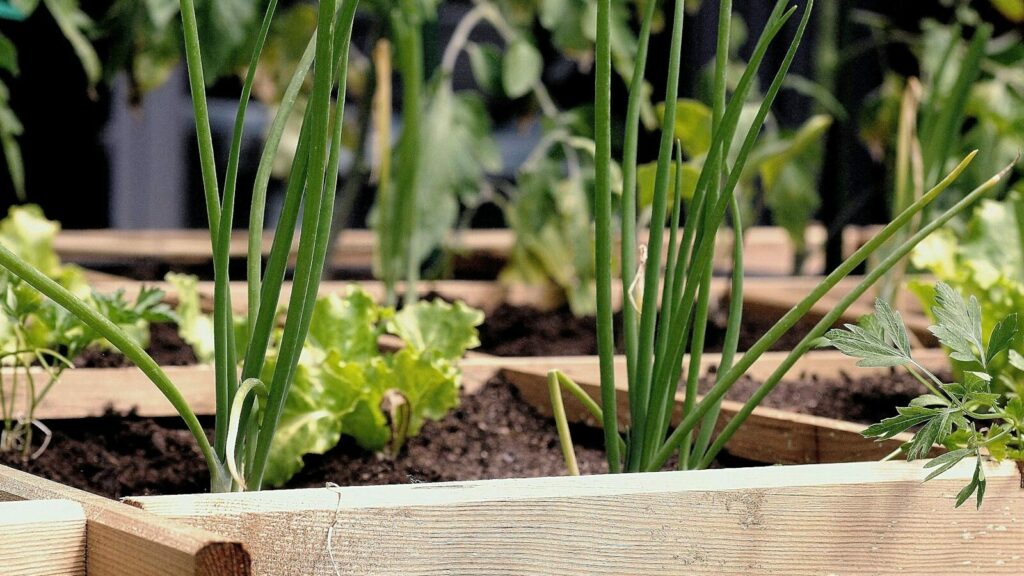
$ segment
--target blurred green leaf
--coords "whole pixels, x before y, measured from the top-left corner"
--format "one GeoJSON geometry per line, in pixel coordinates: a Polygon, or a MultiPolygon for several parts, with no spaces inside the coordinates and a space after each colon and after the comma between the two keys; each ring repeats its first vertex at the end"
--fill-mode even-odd
{"type": "Polygon", "coordinates": [[[468,44],[467,49],[474,78],[477,84],[484,93],[494,95],[503,93],[502,72],[502,55],[500,50],[494,46],[487,44],[481,44],[472,42],[468,44]]]}
{"type": "Polygon", "coordinates": [[[543,69],[543,60],[536,48],[526,40],[521,39],[514,42],[506,48],[502,65],[502,83],[505,94],[511,98],[519,98],[529,93],[537,84],[540,80],[543,69]]]}

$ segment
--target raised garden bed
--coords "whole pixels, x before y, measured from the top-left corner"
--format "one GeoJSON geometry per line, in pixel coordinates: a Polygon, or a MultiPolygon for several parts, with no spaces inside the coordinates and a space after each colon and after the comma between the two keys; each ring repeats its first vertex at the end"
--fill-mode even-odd
{"type": "MultiPolygon", "coordinates": [[[[853,361],[834,352],[816,351],[792,369],[782,404],[759,406],[729,444],[720,464],[731,468],[725,477],[719,471],[573,479],[477,481],[508,475],[500,469],[527,476],[557,474],[562,468],[554,427],[548,419],[547,370],[558,367],[597,397],[595,357],[493,357],[475,353],[461,362],[468,405],[523,405],[503,415],[534,413],[521,430],[498,423],[497,436],[520,437],[523,429],[547,427],[516,451],[487,444],[496,436],[486,429],[468,437],[474,426],[495,423],[495,410],[485,417],[453,412],[463,429],[443,420],[436,428],[476,443],[470,450],[447,454],[473,462],[498,459],[498,465],[459,466],[451,476],[444,461],[431,468],[423,463],[445,452],[445,436],[432,437],[427,429],[421,444],[411,443],[407,451],[421,450],[410,465],[380,462],[345,445],[324,457],[344,456],[333,468],[317,460],[298,485],[318,485],[325,479],[349,484],[415,483],[409,486],[306,490],[249,495],[175,496],[130,499],[132,503],[182,523],[217,527],[226,539],[246,542],[257,574],[334,574],[333,553],[341,574],[421,573],[433,566],[445,566],[454,574],[494,573],[501,554],[490,535],[510,525],[500,522],[500,506],[511,506],[519,515],[551,505],[556,512],[536,512],[537,533],[526,526],[510,536],[528,542],[560,538],[554,549],[579,544],[578,518],[597,502],[603,507],[647,506],[671,498],[676,520],[653,523],[681,543],[694,541],[678,518],[679,510],[702,509],[730,534],[758,527],[759,553],[745,560],[727,552],[727,537],[661,560],[643,574],[671,573],[687,567],[694,573],[733,573],[733,562],[747,562],[748,573],[817,573],[836,562],[834,554],[813,564],[788,564],[783,549],[809,545],[788,525],[835,525],[826,544],[865,566],[875,552],[895,555],[897,548],[858,535],[875,522],[909,522],[914,518],[891,502],[921,502],[952,522],[966,522],[972,534],[985,531],[982,516],[952,509],[951,501],[967,473],[959,470],[921,487],[923,472],[916,463],[749,470],[732,467],[760,463],[825,463],[876,459],[892,451],[906,436],[878,444],[859,435],[864,424],[816,415],[816,406],[792,404],[848,387],[843,374],[857,375],[857,388],[885,382],[890,371],[853,369],[853,361]],[[415,543],[441,537],[448,518],[448,538],[430,545],[445,551],[428,561],[415,543]],[[395,543],[410,547],[396,565],[385,547],[395,543]],[[349,466],[371,470],[365,478],[345,477],[336,472],[349,466]],[[524,468],[525,452],[532,452],[547,463],[524,468]],[[470,478],[474,483],[422,485],[418,482],[470,478]],[[828,509],[811,505],[824,498],[835,506],[828,509]],[[862,514],[836,518],[844,507],[862,514]],[[864,498],[867,513],[855,507],[856,498],[864,498]],[[327,532],[334,534],[329,554],[327,532]],[[760,510],[741,514],[738,507],[760,510]],[[742,479],[722,484],[722,477],[742,479]]],[[[86,368],[69,371],[36,414],[61,433],[68,418],[98,418],[111,410],[159,420],[175,416],[169,404],[135,368],[86,368]]],[[[200,416],[214,413],[212,369],[204,365],[169,366],[166,370],[200,416]]],[[[462,299],[492,312],[516,291],[490,283],[447,282],[424,285],[423,290],[441,297],[462,299]]],[[[573,554],[563,564],[553,563],[542,545],[515,546],[502,558],[519,573],[578,573],[573,554]]],[[[601,436],[586,426],[589,416],[570,399],[566,402],[569,417],[585,426],[576,430],[584,472],[604,472],[601,436]]],[[[988,505],[1016,515],[1019,496],[1007,487],[1019,485],[1019,473],[1010,465],[991,469],[988,505]]],[[[976,557],[990,550],[1006,550],[1001,532],[992,540],[956,542],[961,553],[976,557]]],[[[170,449],[191,443],[174,419],[142,422],[139,442],[150,443],[157,423],[184,438],[170,449]]],[[[915,552],[896,563],[912,574],[935,570],[933,559],[915,552]]],[[[600,564],[587,573],[620,573],[629,555],[609,559],[607,553],[594,552],[600,564]]],[[[670,541],[656,538],[633,543],[630,554],[660,554],[670,541]]],[[[752,381],[765,377],[784,356],[770,353],[747,374],[752,381]]],[[[1019,559],[1007,558],[1003,564],[985,563],[987,574],[1017,573],[1019,559]]],[[[137,290],[138,284],[106,277],[93,283],[99,288],[137,290]]],[[[921,352],[917,359],[939,371],[944,363],[943,355],[921,352]]],[[[738,410],[740,403],[723,401],[723,419],[738,410]]],[[[234,285],[236,305],[244,304],[244,285],[234,285]]],[[[718,364],[717,355],[703,357],[705,371],[718,364]]],[[[899,402],[883,395],[878,406],[890,409],[899,402]]],[[[186,490],[200,490],[206,480],[192,478],[186,490]]],[[[521,302],[531,302],[538,295],[524,289],[521,302]]],[[[181,461],[198,461],[197,455],[184,452],[181,461]]],[[[245,573],[245,567],[233,567],[221,574],[245,573]]],[[[330,283],[323,290],[340,290],[344,283],[330,283]]],[[[209,297],[213,286],[204,283],[200,290],[209,297]]],[[[724,296],[725,282],[716,281],[716,289],[724,296]]],[[[98,421],[69,425],[87,429],[98,421]]],[[[378,288],[372,283],[361,284],[373,294],[378,288]]],[[[55,444],[53,458],[64,459],[55,444]]]]}
{"type": "MultiPolygon", "coordinates": [[[[208,233],[204,230],[65,230],[56,238],[55,247],[63,260],[107,269],[119,273],[151,280],[160,278],[168,269],[202,271],[210,262],[212,253],[208,233]]],[[[507,229],[462,230],[451,238],[448,247],[456,256],[454,266],[457,276],[464,278],[493,279],[506,261],[515,241],[513,232],[507,229]]],[[[784,276],[792,273],[793,248],[784,231],[773,227],[753,227],[746,234],[746,271],[754,276],[784,276]]],[[[373,266],[375,235],[372,230],[356,229],[343,232],[329,266],[349,278],[366,278],[373,266]]],[[[824,245],[827,233],[821,225],[812,225],[806,233],[810,253],[804,265],[803,274],[820,274],[824,269],[824,245]]],[[[850,254],[867,240],[876,227],[851,227],[844,229],[844,254],[850,254]]],[[[717,267],[721,270],[729,270],[731,236],[723,233],[716,252],[717,267]]],[[[236,231],[231,240],[231,258],[242,259],[246,256],[247,240],[244,233],[236,231]]],[[[264,240],[264,250],[268,252],[273,238],[268,234],[264,240]]]]}

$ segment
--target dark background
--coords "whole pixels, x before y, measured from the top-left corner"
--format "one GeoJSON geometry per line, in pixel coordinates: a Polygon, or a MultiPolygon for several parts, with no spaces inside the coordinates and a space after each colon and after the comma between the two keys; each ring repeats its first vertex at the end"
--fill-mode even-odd
{"type": "MultiPolygon", "coordinates": [[[[26,128],[22,141],[29,201],[43,205],[46,214],[69,228],[206,226],[187,86],[182,72],[139,110],[128,103],[124,88],[101,86],[90,95],[79,62],[46,10],[40,10],[25,23],[4,22],[0,29],[18,45],[22,76],[9,80],[12,106],[26,128]]],[[[836,121],[829,136],[821,192],[823,203],[819,216],[832,230],[846,223],[876,223],[886,217],[884,196],[886,174],[858,141],[856,123],[864,97],[881,83],[885,65],[903,74],[915,73],[915,61],[903,46],[889,46],[882,50],[866,50],[844,62],[837,74],[836,96],[850,114],[845,122],[836,121]]],[[[952,11],[936,2],[851,1],[831,0],[839,3],[838,40],[841,49],[867,41],[869,31],[849,21],[850,8],[866,9],[888,16],[899,28],[915,31],[923,17],[950,20],[952,11]]],[[[684,64],[680,95],[692,95],[699,71],[714,53],[717,3],[704,1],[703,14],[688,19],[684,39],[684,64]]],[[[593,78],[547,49],[544,81],[562,108],[592,101],[593,78]]],[[[226,151],[238,81],[223,81],[213,88],[211,106],[216,144],[222,156],[226,151]]],[[[428,68],[437,62],[453,28],[470,4],[453,0],[442,5],[438,21],[426,34],[428,68]]],[[[781,93],[773,111],[784,125],[796,125],[810,115],[812,101],[791,91],[781,93]]],[[[529,146],[531,139],[515,121],[516,106],[502,106],[491,112],[510,147],[529,146]]],[[[264,122],[257,106],[243,154],[241,189],[251,180],[260,150],[259,136],[264,122]]],[[[792,71],[812,78],[814,47],[821,26],[813,20],[792,71]]],[[[770,2],[737,1],[735,5],[755,37],[771,8],[770,2]]],[[[662,70],[667,56],[667,33],[652,39],[650,71],[662,70]]],[[[351,225],[363,225],[372,191],[362,190],[351,225]]],[[[473,88],[469,67],[463,55],[457,72],[456,87],[473,88]]],[[[0,209],[16,201],[7,176],[0,177],[0,209]]],[[[500,225],[500,211],[483,210],[474,223],[483,226],[500,225]]],[[[773,70],[786,45],[778,42],[762,70],[773,70]]],[[[105,2],[85,2],[84,9],[99,16],[105,10],[105,2]]],[[[366,18],[356,24],[356,41],[365,43],[366,18]]],[[[618,82],[614,101],[624,109],[624,90],[618,82]]],[[[640,155],[652,157],[654,144],[650,138],[640,155]]],[[[102,60],[105,47],[101,38],[95,42],[102,60]]],[[[535,30],[542,46],[546,45],[543,29],[535,30]]],[[[986,3],[979,3],[979,11],[990,10],[986,3]]],[[[473,39],[486,39],[486,30],[473,39]]],[[[509,178],[514,166],[505,167],[509,178]]],[[[655,85],[655,95],[665,88],[655,85]]],[[[237,209],[248,211],[243,201],[237,209]]]]}

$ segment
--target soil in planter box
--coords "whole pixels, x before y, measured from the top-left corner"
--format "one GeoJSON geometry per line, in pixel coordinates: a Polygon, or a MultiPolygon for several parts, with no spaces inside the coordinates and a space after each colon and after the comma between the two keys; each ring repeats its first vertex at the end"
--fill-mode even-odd
{"type": "MultiPolygon", "coordinates": [[[[546,476],[565,474],[555,425],[520,398],[516,389],[500,378],[494,378],[476,395],[462,397],[462,405],[439,422],[428,422],[419,436],[410,440],[398,458],[390,459],[363,451],[347,437],[326,455],[307,455],[305,467],[287,487],[322,487],[327,480],[343,485],[366,485],[546,476]]],[[[37,460],[24,463],[16,454],[0,454],[0,464],[16,466],[35,474],[107,496],[201,492],[208,489],[208,478],[198,449],[178,418],[155,419],[113,415],[101,418],[46,422],[55,433],[50,448],[37,460]]],[[[895,408],[921,393],[919,382],[897,372],[890,376],[782,382],[763,404],[803,413],[870,423],[895,414],[895,408]]],[[[588,475],[606,471],[602,433],[594,428],[573,425],[572,432],[581,471],[588,475]]],[[[736,383],[728,397],[744,401],[759,383],[746,378],[736,383]]],[[[733,467],[755,465],[723,454],[713,466],[733,467]]],[[[712,377],[705,377],[703,388],[710,388],[712,377]]]]}
{"type": "MultiPolygon", "coordinates": [[[[576,317],[567,307],[546,311],[527,306],[515,306],[503,304],[489,314],[480,329],[481,346],[477,351],[502,356],[554,356],[597,355],[596,321],[594,317],[576,317]]],[[[778,318],[745,312],[741,326],[739,350],[747,350],[772,327],[778,318]]],[[[817,319],[805,318],[775,343],[770,350],[792,350],[816,324],[817,319]]],[[[705,352],[720,352],[724,344],[726,321],[723,316],[713,314],[707,325],[705,352]]],[[[618,354],[623,352],[621,313],[616,313],[614,320],[618,354]]]]}
{"type": "MultiPolygon", "coordinates": [[[[287,487],[322,487],[327,480],[346,486],[562,475],[564,466],[554,424],[519,398],[517,390],[498,378],[475,395],[463,396],[461,406],[439,422],[428,422],[419,436],[410,440],[400,456],[391,460],[362,450],[347,437],[325,456],[306,456],[307,466],[287,487]]],[[[0,454],[0,464],[11,465],[66,484],[111,497],[133,495],[201,492],[208,489],[208,477],[200,454],[189,434],[176,418],[155,419],[112,415],[103,418],[47,422],[54,434],[50,448],[36,460],[24,464],[16,454],[0,454]]],[[[572,429],[582,473],[599,473],[606,470],[601,431],[578,425],[572,429]]]]}
{"type": "MultiPolygon", "coordinates": [[[[831,418],[866,424],[872,424],[896,415],[896,406],[907,406],[911,400],[927,392],[918,381],[904,371],[892,369],[887,374],[860,376],[842,373],[837,378],[821,378],[815,375],[801,375],[796,379],[782,380],[760,405],[799,413],[831,418]]],[[[727,394],[726,399],[742,402],[746,402],[762,382],[744,376],[735,383],[727,394]]],[[[703,394],[713,386],[714,378],[707,376],[701,380],[699,390],[703,394]]],[[[941,378],[948,380],[948,374],[937,374],[941,378]]]]}
{"type": "MultiPolygon", "coordinates": [[[[150,342],[146,350],[160,366],[185,366],[197,364],[198,360],[191,346],[179,336],[177,324],[150,324],[150,342]]],[[[74,359],[74,365],[78,368],[118,368],[135,366],[130,360],[118,351],[111,349],[96,347],[91,347],[74,359]]]]}

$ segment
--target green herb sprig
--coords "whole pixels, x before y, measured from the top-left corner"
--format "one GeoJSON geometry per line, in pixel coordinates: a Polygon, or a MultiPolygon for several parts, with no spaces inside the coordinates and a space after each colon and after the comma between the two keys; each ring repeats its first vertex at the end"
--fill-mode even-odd
{"type": "Polygon", "coordinates": [[[858,325],[846,325],[844,330],[831,330],[824,339],[846,355],[859,358],[858,367],[904,367],[927,391],[904,407],[898,407],[896,416],[882,420],[863,431],[865,437],[886,440],[914,428],[914,438],[900,447],[908,460],[927,458],[936,444],[946,447],[948,451],[931,459],[924,467],[931,470],[924,480],[932,480],[967,458],[975,460],[975,471],[970,482],[957,494],[957,508],[974,495],[979,509],[983,501],[986,485],[983,458],[986,454],[997,460],[1008,459],[1024,462],[1024,402],[1019,395],[999,386],[1001,371],[1008,369],[1024,370],[1024,359],[1010,352],[1018,331],[1018,318],[1015,312],[999,320],[988,334],[983,332],[981,305],[972,295],[966,302],[951,286],[941,282],[936,285],[932,313],[938,322],[930,329],[948,351],[949,357],[960,368],[956,381],[945,382],[914,359],[905,325],[900,315],[885,300],[876,300],[875,313],[864,317],[858,325]],[[996,361],[1008,354],[1008,364],[996,361]]]}

